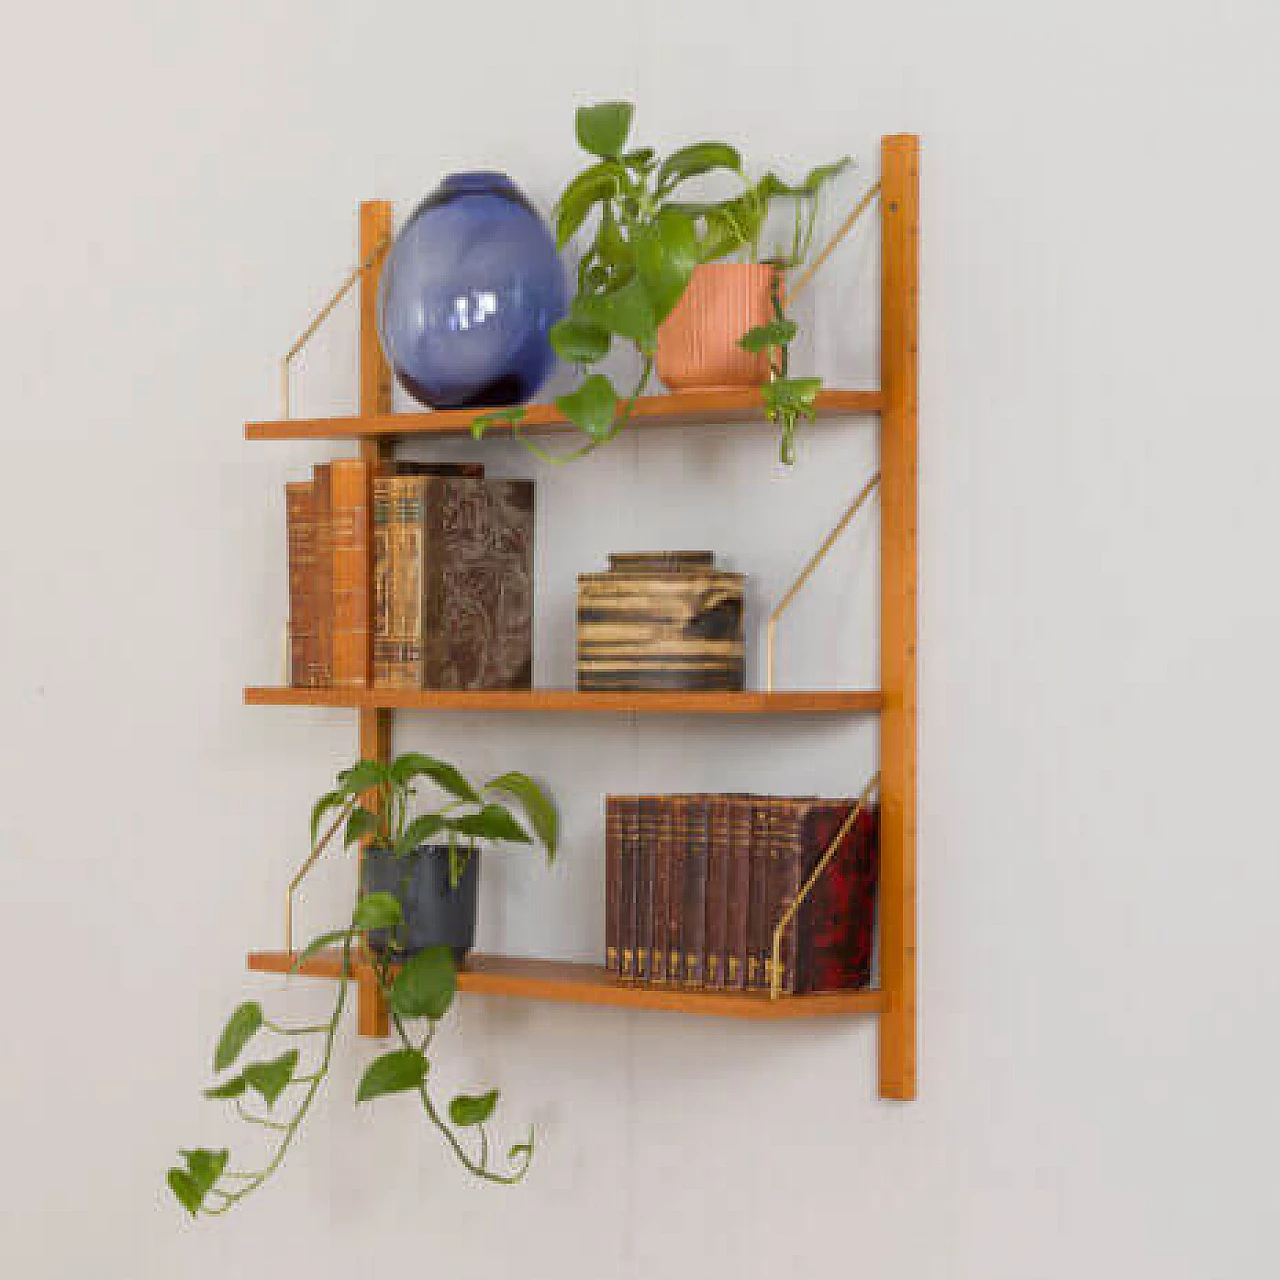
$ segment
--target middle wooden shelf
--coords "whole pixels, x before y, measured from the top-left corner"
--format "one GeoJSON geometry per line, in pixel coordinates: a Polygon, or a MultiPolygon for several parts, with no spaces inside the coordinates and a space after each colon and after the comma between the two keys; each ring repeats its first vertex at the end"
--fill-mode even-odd
{"type": "Polygon", "coordinates": [[[274,686],[245,688],[244,703],[254,706],[303,706],[382,710],[490,711],[556,713],[577,712],[698,715],[797,715],[877,713],[883,706],[880,690],[756,691],[583,691],[572,689],[476,690],[442,690],[367,686],[315,688],[274,686]]]}

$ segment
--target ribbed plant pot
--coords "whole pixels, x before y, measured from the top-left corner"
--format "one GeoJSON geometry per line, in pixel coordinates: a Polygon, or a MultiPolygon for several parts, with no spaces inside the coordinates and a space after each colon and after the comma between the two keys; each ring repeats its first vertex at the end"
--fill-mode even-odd
{"type": "Polygon", "coordinates": [[[772,320],[771,290],[776,268],[764,264],[710,263],[697,266],[680,301],[659,328],[656,355],[656,372],[670,390],[709,390],[761,386],[769,377],[767,354],[745,352],[737,341],[753,328],[772,320]]]}
{"type": "MultiPolygon", "coordinates": [[[[361,878],[363,893],[387,892],[399,900],[404,918],[396,933],[397,948],[410,956],[432,946],[449,946],[460,964],[474,944],[479,874],[479,854],[471,855],[455,889],[449,882],[449,855],[447,847],[424,845],[402,859],[384,849],[368,848],[363,854],[361,878]]],[[[370,930],[369,945],[381,953],[390,942],[388,930],[370,930]]]]}

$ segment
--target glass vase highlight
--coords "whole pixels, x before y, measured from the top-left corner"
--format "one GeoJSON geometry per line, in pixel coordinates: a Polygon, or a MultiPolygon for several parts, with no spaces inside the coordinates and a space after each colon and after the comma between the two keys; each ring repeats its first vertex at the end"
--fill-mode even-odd
{"type": "Polygon", "coordinates": [[[500,407],[522,403],[535,395],[555,363],[547,332],[567,311],[567,290],[564,269],[548,227],[509,178],[493,171],[450,175],[420,204],[394,241],[382,274],[379,295],[379,327],[383,349],[401,385],[415,400],[430,407],[500,407]]]}

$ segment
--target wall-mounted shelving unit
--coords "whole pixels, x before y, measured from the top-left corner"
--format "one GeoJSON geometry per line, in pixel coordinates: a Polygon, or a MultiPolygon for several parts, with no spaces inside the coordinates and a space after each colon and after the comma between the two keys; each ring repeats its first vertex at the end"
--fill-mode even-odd
{"type": "MultiPolygon", "coordinates": [[[[472,994],[761,1020],[870,1015],[879,1017],[879,1091],[882,1098],[911,1099],[916,1092],[916,742],[918,139],[907,134],[882,139],[880,193],[882,220],[881,379],[880,389],[827,389],[817,405],[820,421],[877,413],[881,420],[881,686],[880,690],[713,693],[597,693],[563,689],[469,692],[360,688],[247,688],[244,699],[249,705],[353,708],[358,714],[360,755],[389,760],[393,712],[403,710],[551,714],[601,713],[743,716],[879,715],[881,867],[879,901],[879,984],[877,989],[783,997],[624,985],[597,966],[548,960],[473,956],[459,976],[459,989],[472,994]]],[[[396,442],[405,438],[463,436],[480,410],[393,413],[392,374],[381,353],[375,322],[381,255],[392,227],[392,207],[384,201],[361,205],[361,261],[373,263],[360,277],[360,415],[247,423],[247,440],[353,440],[371,466],[391,459],[396,442]]],[[[694,427],[706,423],[762,420],[761,395],[752,391],[689,392],[641,399],[632,427],[694,427]]],[[[387,1019],[369,968],[357,966],[360,1032],[385,1036],[387,1019]]],[[[524,430],[554,432],[567,426],[553,405],[531,406],[524,430]]],[[[263,951],[248,956],[250,970],[288,974],[294,961],[288,952],[263,951]]],[[[337,956],[320,952],[301,965],[302,975],[332,980],[341,974],[337,956]]]]}

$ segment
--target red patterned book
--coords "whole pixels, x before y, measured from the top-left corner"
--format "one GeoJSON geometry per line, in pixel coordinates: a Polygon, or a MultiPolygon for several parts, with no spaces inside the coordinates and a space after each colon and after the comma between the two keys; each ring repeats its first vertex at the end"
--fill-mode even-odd
{"type": "Polygon", "coordinates": [[[620,977],[625,981],[634,982],[636,977],[637,915],[637,900],[640,827],[638,797],[628,796],[619,798],[621,813],[621,855],[619,936],[620,958],[620,977]]]}
{"type": "Polygon", "coordinates": [[[650,981],[656,985],[666,985],[669,980],[669,927],[671,912],[671,878],[674,823],[673,805],[669,796],[658,797],[657,836],[655,850],[653,909],[653,935],[650,959],[650,981]]]}
{"type": "Polygon", "coordinates": [[[317,464],[313,470],[313,503],[315,562],[312,580],[312,643],[307,682],[309,687],[329,687],[332,682],[332,636],[333,624],[332,591],[333,576],[331,504],[331,470],[329,464],[317,464]]]}
{"type": "Polygon", "coordinates": [[[766,970],[770,944],[768,892],[771,806],[768,797],[755,797],[752,802],[748,908],[747,989],[762,990],[767,987],[766,970]]]}
{"type": "Polygon", "coordinates": [[[312,597],[315,566],[315,532],[313,487],[311,482],[292,482],[285,485],[287,540],[287,567],[289,598],[289,683],[296,687],[309,687],[314,640],[313,601],[312,597]]]}
{"type": "Polygon", "coordinates": [[[704,976],[705,985],[711,989],[724,989],[726,982],[726,967],[728,904],[728,875],[730,824],[730,798],[726,795],[712,795],[707,799],[709,818],[706,893],[706,922],[704,976]]]}
{"type": "Polygon", "coordinates": [[[695,988],[704,987],[706,980],[706,898],[710,826],[710,804],[707,795],[693,795],[686,798],[686,830],[681,947],[684,954],[684,985],[695,988]]]}
{"type": "Polygon", "coordinates": [[[605,969],[616,976],[620,970],[619,936],[622,850],[622,802],[620,797],[610,795],[605,798],[605,969]]]}
{"type": "Polygon", "coordinates": [[[746,988],[748,964],[748,924],[750,881],[750,863],[754,801],[751,797],[734,795],[729,800],[729,829],[725,961],[725,987],[731,990],[742,990],[746,988]]]}

